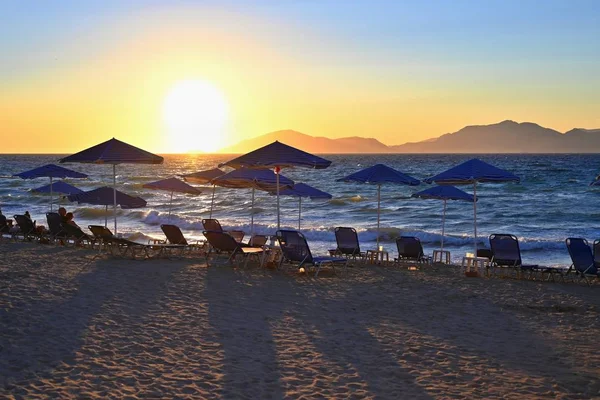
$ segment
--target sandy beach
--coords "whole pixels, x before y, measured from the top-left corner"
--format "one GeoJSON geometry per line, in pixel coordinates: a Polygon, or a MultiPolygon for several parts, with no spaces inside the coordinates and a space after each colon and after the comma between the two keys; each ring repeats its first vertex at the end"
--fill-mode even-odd
{"type": "Polygon", "coordinates": [[[0,245],[0,398],[274,398],[579,398],[600,397],[600,317],[600,289],[581,285],[464,277],[453,267],[430,267],[417,271],[380,267],[352,267],[345,278],[325,272],[317,279],[289,272],[216,266],[207,268],[203,258],[189,257],[178,260],[131,261],[106,258],[91,259],[96,254],[85,249],[3,241],[0,245]]]}

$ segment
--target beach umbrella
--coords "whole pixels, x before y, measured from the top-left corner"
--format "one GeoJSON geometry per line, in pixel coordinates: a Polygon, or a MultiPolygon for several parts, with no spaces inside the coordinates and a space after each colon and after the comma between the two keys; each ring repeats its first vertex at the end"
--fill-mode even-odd
{"type": "Polygon", "coordinates": [[[343,182],[355,182],[372,184],[376,184],[378,188],[377,197],[378,206],[377,221],[377,248],[379,248],[380,222],[380,200],[381,184],[397,184],[414,186],[420,184],[420,181],[403,173],[383,164],[376,164],[376,165],[369,167],[337,180],[343,182]]]}
{"type": "Polygon", "coordinates": [[[331,199],[332,195],[306,184],[302,183],[297,183],[290,187],[280,190],[280,196],[287,196],[298,197],[299,204],[298,207],[299,211],[298,218],[298,228],[300,231],[301,225],[302,198],[307,197],[313,199],[331,199]]]}
{"type": "Polygon", "coordinates": [[[117,234],[117,220],[116,213],[117,201],[116,178],[116,165],[121,164],[160,164],[164,161],[163,157],[158,156],[146,151],[113,138],[109,140],[59,160],[60,163],[67,163],[71,162],[80,163],[109,164],[113,166],[113,203],[114,225],[114,233],[117,234]]]}
{"type": "MultiPolygon", "coordinates": [[[[77,194],[67,196],[69,201],[73,202],[96,205],[104,205],[107,211],[109,205],[119,205],[123,209],[132,209],[145,207],[147,203],[144,199],[136,196],[132,196],[110,187],[106,186],[77,194]]],[[[105,227],[107,223],[106,214],[105,216],[105,227]]]]}
{"type": "MultiPolygon", "coordinates": [[[[473,184],[474,198],[477,198],[476,189],[479,182],[483,183],[488,182],[496,183],[505,182],[520,182],[520,178],[513,174],[505,170],[496,167],[478,159],[474,158],[432,177],[425,179],[426,183],[435,183],[439,185],[458,185],[473,184]]],[[[477,202],[473,201],[474,223],[474,254],[476,257],[477,251],[477,202]]]]}
{"type": "Polygon", "coordinates": [[[202,192],[200,190],[174,177],[170,178],[148,183],[143,185],[143,188],[146,188],[156,190],[163,190],[171,192],[170,199],[169,207],[169,211],[168,215],[170,216],[171,212],[173,196],[174,191],[175,192],[196,195],[200,194],[202,192]]]}
{"type": "Polygon", "coordinates": [[[53,208],[53,178],[87,178],[87,175],[79,172],[75,171],[59,166],[52,164],[48,164],[43,166],[14,175],[23,179],[33,179],[37,178],[44,177],[50,178],[50,212],[53,208]]]}
{"type": "Polygon", "coordinates": [[[217,186],[229,188],[252,188],[251,205],[251,236],[253,235],[254,219],[254,212],[253,214],[255,195],[255,190],[257,189],[270,192],[275,191],[282,185],[284,189],[295,184],[292,180],[284,176],[275,173],[269,169],[259,169],[239,168],[212,180],[212,183],[217,186]]]}
{"type": "Polygon", "coordinates": [[[412,194],[413,197],[424,199],[430,199],[443,200],[444,203],[442,221],[442,228],[441,249],[443,252],[444,244],[444,240],[445,222],[447,201],[450,200],[472,202],[477,201],[474,196],[463,191],[453,186],[447,185],[443,186],[437,186],[412,194]]]}
{"type": "MultiPolygon", "coordinates": [[[[186,182],[201,184],[209,184],[214,179],[226,173],[217,167],[212,169],[200,171],[193,173],[181,175],[186,182]]],[[[209,218],[212,218],[212,214],[213,210],[215,194],[215,185],[213,185],[209,218]]]]}
{"type": "Polygon", "coordinates": [[[37,193],[50,193],[52,198],[53,193],[67,194],[66,195],[82,193],[84,192],[82,190],[63,181],[58,181],[38,188],[32,189],[32,192],[37,193]]]}
{"type": "MultiPolygon", "coordinates": [[[[280,170],[284,168],[301,167],[305,168],[322,169],[329,167],[332,162],[277,141],[267,145],[262,147],[251,152],[219,165],[220,166],[229,166],[233,168],[247,168],[258,169],[273,168],[278,179],[279,177],[280,170]]],[[[276,185],[277,203],[277,227],[280,228],[280,209],[279,194],[280,188],[278,180],[276,185]]]]}

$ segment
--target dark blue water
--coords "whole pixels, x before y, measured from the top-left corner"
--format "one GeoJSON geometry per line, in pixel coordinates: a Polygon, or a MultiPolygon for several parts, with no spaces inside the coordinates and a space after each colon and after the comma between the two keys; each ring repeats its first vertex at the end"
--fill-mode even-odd
{"type": "MultiPolygon", "coordinates": [[[[592,240],[600,237],[600,190],[588,186],[600,170],[600,155],[481,155],[484,161],[513,172],[522,179],[522,183],[478,184],[478,234],[481,246],[486,245],[490,233],[511,233],[519,237],[525,261],[546,264],[569,264],[569,259],[563,239],[570,236],[579,236],[592,240]]],[[[326,170],[284,169],[283,174],[299,182],[304,182],[331,193],[334,197],[332,201],[303,200],[302,215],[302,230],[317,253],[334,245],[333,227],[338,226],[352,226],[357,228],[364,249],[374,247],[377,210],[376,186],[335,182],[337,178],[376,163],[384,163],[419,179],[433,175],[473,157],[466,155],[328,155],[333,165],[326,170]]],[[[148,200],[148,208],[133,210],[119,210],[119,231],[143,241],[149,237],[161,237],[159,224],[169,221],[179,224],[189,236],[201,237],[201,219],[208,217],[212,188],[207,188],[201,196],[174,195],[173,216],[167,216],[170,193],[143,189],[143,184],[157,179],[214,167],[232,157],[218,155],[166,155],[164,165],[121,165],[117,167],[117,188],[148,200]]],[[[381,206],[381,223],[385,236],[383,245],[387,250],[394,251],[393,238],[400,234],[416,235],[421,239],[428,253],[440,245],[442,201],[410,198],[411,194],[429,186],[423,184],[416,187],[387,185],[382,187],[381,206]]],[[[4,214],[9,215],[29,210],[33,217],[42,220],[48,208],[48,196],[31,194],[30,189],[48,184],[44,178],[28,181],[9,177],[14,173],[55,161],[59,156],[3,155],[0,159],[0,200],[4,214]]],[[[445,245],[455,260],[473,248],[473,209],[470,203],[448,202],[445,245]]],[[[250,190],[217,189],[214,216],[226,226],[250,230],[250,190]]],[[[257,191],[254,213],[257,233],[274,233],[276,226],[275,197],[257,191]]],[[[89,179],[67,181],[85,190],[113,183],[111,166],[72,164],[67,167],[89,174],[89,179]]],[[[75,213],[76,221],[83,226],[92,223],[104,223],[106,211],[101,207],[72,204],[63,199],[62,204],[75,213]]],[[[298,228],[298,199],[282,198],[282,225],[298,228]]],[[[466,185],[463,190],[472,192],[472,187],[466,185]]]]}

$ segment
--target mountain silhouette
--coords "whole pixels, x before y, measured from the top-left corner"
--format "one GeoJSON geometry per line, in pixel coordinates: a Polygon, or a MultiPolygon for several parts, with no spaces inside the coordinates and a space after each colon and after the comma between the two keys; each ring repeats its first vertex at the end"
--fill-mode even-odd
{"type": "Polygon", "coordinates": [[[321,137],[315,137],[292,130],[285,130],[273,132],[240,142],[233,146],[222,150],[223,153],[235,154],[248,152],[277,140],[312,153],[336,153],[340,154],[357,153],[516,153],[600,153],[600,129],[590,129],[576,128],[564,133],[529,122],[518,123],[509,119],[496,124],[467,126],[454,133],[448,133],[436,138],[398,145],[388,146],[373,138],[352,137],[336,139],[321,137]]]}

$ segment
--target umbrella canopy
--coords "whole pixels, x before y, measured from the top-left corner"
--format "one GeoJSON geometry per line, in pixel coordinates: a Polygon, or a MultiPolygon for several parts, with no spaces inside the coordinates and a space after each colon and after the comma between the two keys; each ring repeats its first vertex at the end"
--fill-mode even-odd
{"type": "Polygon", "coordinates": [[[200,171],[193,173],[181,175],[185,181],[198,184],[206,184],[211,183],[212,180],[220,176],[225,174],[225,172],[218,168],[214,168],[212,169],[200,171]]]}
{"type": "Polygon", "coordinates": [[[151,153],[113,138],[109,140],[59,160],[60,163],[74,162],[83,163],[112,164],[113,168],[113,203],[114,227],[115,235],[117,232],[117,224],[116,209],[117,205],[116,174],[116,165],[124,163],[143,164],[160,164],[164,161],[163,157],[155,155],[151,153]]]}
{"type": "MultiPolygon", "coordinates": [[[[476,199],[476,187],[478,182],[520,182],[520,178],[508,171],[496,167],[476,158],[467,161],[439,174],[424,180],[428,183],[436,183],[440,185],[450,185],[473,184],[474,194],[476,199]]],[[[477,202],[473,201],[474,219],[474,254],[476,257],[477,251],[477,202]]]]}
{"type": "MultiPolygon", "coordinates": [[[[285,176],[281,176],[268,169],[259,169],[239,168],[212,180],[213,185],[230,188],[252,188],[252,211],[254,208],[255,189],[270,191],[276,191],[280,185],[291,186],[295,183],[285,176]]],[[[253,235],[253,229],[254,215],[251,211],[251,235],[253,235]]]]}
{"type": "Polygon", "coordinates": [[[46,185],[38,188],[32,189],[32,192],[43,193],[52,193],[52,192],[65,194],[69,195],[72,194],[76,194],[83,193],[82,190],[63,181],[58,181],[51,184],[46,185]]]}
{"type": "Polygon", "coordinates": [[[399,184],[413,186],[419,185],[420,181],[403,173],[383,164],[376,164],[376,165],[369,167],[337,180],[337,181],[348,182],[354,182],[374,184],[378,184],[378,190],[377,199],[378,203],[377,226],[377,247],[379,247],[380,221],[380,193],[382,184],[399,184]]]}
{"type": "Polygon", "coordinates": [[[443,200],[444,204],[442,222],[442,230],[441,249],[443,252],[444,241],[445,221],[447,200],[450,200],[472,202],[476,201],[473,195],[471,195],[453,186],[447,185],[443,186],[435,186],[413,194],[412,197],[427,199],[443,200]]]}
{"type": "MultiPolygon", "coordinates": [[[[114,200],[113,195],[113,188],[105,186],[78,194],[70,195],[67,197],[71,202],[75,202],[96,205],[113,205],[114,200]]],[[[141,208],[146,206],[147,202],[143,199],[136,196],[132,196],[118,190],[116,192],[117,204],[121,206],[121,208],[126,209],[141,208]]]]}
{"type": "Polygon", "coordinates": [[[277,141],[270,144],[229,161],[221,164],[218,166],[228,166],[234,168],[276,168],[303,167],[307,168],[322,169],[329,167],[332,162],[277,141]]]}
{"type": "Polygon", "coordinates": [[[79,163],[114,164],[121,164],[125,163],[132,164],[163,164],[164,158],[151,153],[116,139],[113,138],[109,140],[59,160],[60,163],[74,162],[79,163]]]}
{"type": "MultiPolygon", "coordinates": [[[[229,161],[218,166],[229,166],[233,168],[275,168],[278,177],[281,168],[298,167],[321,169],[328,168],[332,162],[277,141],[229,161]]],[[[279,186],[279,181],[277,181],[277,222],[278,230],[280,227],[279,186]]]]}
{"type": "Polygon", "coordinates": [[[301,225],[302,197],[308,197],[312,199],[331,199],[332,195],[306,184],[302,183],[297,183],[290,187],[284,189],[280,191],[280,196],[287,196],[298,197],[299,204],[298,209],[299,209],[298,220],[298,228],[300,231],[301,225]]]}
{"type": "Polygon", "coordinates": [[[43,166],[14,175],[24,179],[33,179],[42,177],[46,177],[50,178],[49,193],[50,191],[50,209],[52,212],[53,204],[53,178],[87,178],[88,175],[52,164],[48,164],[43,166]]]}
{"type": "MultiPolygon", "coordinates": [[[[200,184],[206,184],[211,183],[212,180],[226,173],[219,168],[212,168],[214,169],[205,170],[183,175],[181,175],[185,181],[200,184]]],[[[212,214],[214,205],[215,189],[214,183],[212,192],[210,212],[209,218],[212,218],[212,214]]]]}
{"type": "Polygon", "coordinates": [[[172,201],[174,192],[196,195],[200,194],[202,192],[200,190],[174,177],[170,178],[148,183],[143,185],[143,187],[155,190],[163,190],[171,192],[171,196],[169,206],[169,216],[171,213],[172,201]]]}

